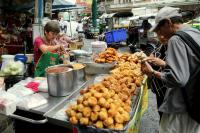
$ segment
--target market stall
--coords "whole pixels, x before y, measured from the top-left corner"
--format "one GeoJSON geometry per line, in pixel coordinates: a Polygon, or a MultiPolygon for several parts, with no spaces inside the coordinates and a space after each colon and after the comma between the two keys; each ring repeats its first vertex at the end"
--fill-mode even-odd
{"type": "MultiPolygon", "coordinates": [[[[47,74],[47,78],[30,78],[23,80],[16,84],[3,94],[6,99],[8,95],[12,96],[10,104],[5,106],[1,113],[3,113],[15,120],[15,128],[16,132],[25,131],[34,131],[42,130],[58,132],[66,132],[66,130],[76,128],[80,132],[89,131],[95,132],[100,131],[133,132],[137,131],[140,118],[142,113],[141,112],[142,105],[146,88],[146,77],[141,73],[140,66],[141,68],[140,61],[145,56],[141,53],[131,54],[121,54],[112,48],[108,48],[97,54],[99,55],[90,63],[96,64],[100,64],[106,68],[106,65],[117,61],[119,65],[113,64],[114,67],[110,67],[110,72],[105,75],[89,74],[84,75],[84,71],[81,75],[79,70],[87,69],[87,65],[86,60],[79,60],[79,63],[72,63],[72,70],[68,65],[59,65],[59,69],[63,71],[63,67],[67,66],[67,70],[64,74],[68,74],[63,80],[73,83],[70,89],[68,84],[68,91],[64,90],[63,86],[53,88],[53,85],[57,84],[63,85],[65,82],[61,82],[50,80],[50,76],[47,74]],[[71,120],[71,116],[67,112],[67,110],[71,109],[71,102],[76,101],[79,96],[84,95],[88,95],[86,92],[89,86],[92,87],[91,92],[94,91],[102,94],[103,98],[106,103],[106,98],[110,97],[110,102],[115,100],[111,98],[117,98],[122,104],[121,111],[125,113],[125,119],[122,123],[114,118],[115,114],[112,115],[115,123],[119,122],[117,127],[108,127],[109,122],[102,127],[95,124],[96,120],[94,118],[91,125],[80,123],[75,123],[71,120]],[[107,84],[112,81],[115,82],[118,77],[124,88],[124,91],[119,91],[119,88],[114,89],[107,84]],[[92,90],[99,85],[102,86],[103,90],[92,90]],[[70,78],[69,74],[74,75],[74,78],[70,78]],[[64,91],[67,91],[67,94],[59,93],[64,91]],[[113,96],[112,96],[107,92],[112,92],[113,96]],[[81,66],[80,62],[86,64],[81,66]],[[8,107],[14,107],[8,110],[8,107]],[[54,92],[50,89],[54,88],[54,92]],[[127,108],[125,103],[127,100],[127,108]],[[131,67],[130,63],[134,64],[131,67]]],[[[101,108],[105,108],[108,113],[109,111],[108,104],[101,103],[99,98],[98,102],[101,108]]],[[[61,73],[56,70],[51,68],[47,73],[55,73],[51,71],[56,71],[56,73],[61,73]]],[[[120,106],[118,102],[113,102],[113,106],[120,106]]],[[[91,102],[88,107],[92,107],[94,102],[88,99],[91,102]]],[[[99,120],[104,120],[103,116],[99,116],[99,120]]],[[[87,59],[89,55],[85,54],[87,59]]]]}

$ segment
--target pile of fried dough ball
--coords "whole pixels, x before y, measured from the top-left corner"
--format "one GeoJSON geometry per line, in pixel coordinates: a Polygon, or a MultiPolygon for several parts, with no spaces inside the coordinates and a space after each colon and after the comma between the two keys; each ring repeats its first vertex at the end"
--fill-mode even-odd
{"type": "Polygon", "coordinates": [[[119,63],[116,69],[111,72],[113,73],[106,77],[100,82],[92,85],[80,91],[80,95],[77,100],[77,103],[69,106],[66,111],[67,117],[68,115],[69,120],[72,124],[91,125],[97,128],[106,128],[119,130],[123,129],[124,125],[130,120],[131,102],[131,98],[135,93],[136,88],[141,86],[141,83],[143,79],[143,75],[141,71],[141,63],[137,60],[133,61],[135,62],[130,63],[130,61],[126,61],[119,63]]]}
{"type": "Polygon", "coordinates": [[[113,48],[107,48],[104,52],[100,52],[98,55],[98,58],[95,59],[95,62],[98,63],[111,63],[118,60],[118,58],[117,51],[113,48]]]}

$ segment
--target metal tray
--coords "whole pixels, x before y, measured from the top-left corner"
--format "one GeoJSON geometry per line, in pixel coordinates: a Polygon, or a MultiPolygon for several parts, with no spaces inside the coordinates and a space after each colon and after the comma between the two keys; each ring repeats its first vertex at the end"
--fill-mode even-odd
{"type": "MultiPolygon", "coordinates": [[[[89,85],[93,84],[94,82],[94,78],[88,81],[78,89],[73,92],[72,94],[62,101],[56,106],[50,110],[46,113],[44,115],[48,120],[48,122],[59,125],[64,127],[71,128],[74,126],[79,130],[82,132],[98,132],[115,133],[113,132],[121,133],[126,131],[129,126],[130,122],[127,122],[127,123],[122,130],[116,130],[103,128],[101,129],[96,128],[92,126],[73,125],[68,121],[68,117],[66,116],[65,111],[70,104],[76,101],[77,98],[80,94],[80,90],[83,89],[89,85]]],[[[136,94],[133,96],[132,101],[132,110],[130,114],[131,116],[131,120],[133,117],[135,112],[136,106],[138,102],[141,89],[139,88],[137,88],[136,94]]]]}

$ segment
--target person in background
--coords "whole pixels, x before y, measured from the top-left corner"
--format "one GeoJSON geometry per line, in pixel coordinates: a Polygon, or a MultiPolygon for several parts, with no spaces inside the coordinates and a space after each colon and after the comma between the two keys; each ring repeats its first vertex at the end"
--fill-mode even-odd
{"type": "MultiPolygon", "coordinates": [[[[159,39],[159,43],[153,51],[151,51],[151,54],[145,60],[149,62],[152,66],[154,70],[161,71],[163,70],[166,64],[165,62],[166,54],[165,54],[167,49],[167,45],[164,45],[168,42],[167,41],[163,36],[159,36],[158,34],[157,38],[159,39]]],[[[149,87],[156,96],[157,103],[157,107],[159,110],[159,108],[163,102],[165,94],[167,87],[163,81],[153,76],[148,78],[148,85],[149,87]]],[[[161,120],[162,114],[162,112],[158,111],[161,120]]]]}
{"type": "Polygon", "coordinates": [[[53,21],[48,21],[44,27],[44,36],[40,36],[35,39],[34,42],[34,57],[35,71],[35,75],[36,77],[40,77],[45,76],[45,69],[49,66],[55,65],[59,63],[58,58],[59,60],[59,54],[58,56],[57,52],[62,49],[62,45],[56,44],[58,45],[54,45],[52,42],[57,36],[59,34],[60,30],[58,22],[53,21]]]}
{"type": "Polygon", "coordinates": [[[82,41],[84,31],[83,30],[83,23],[80,22],[82,21],[78,21],[78,24],[76,30],[78,33],[78,37],[79,41],[82,41]]]}
{"type": "Polygon", "coordinates": [[[61,34],[62,33],[66,34],[67,32],[67,24],[64,20],[64,19],[60,14],[58,20],[60,27],[61,34]]]}
{"type": "MultiPolygon", "coordinates": [[[[161,72],[155,71],[152,67],[147,61],[143,63],[142,67],[142,71],[150,77],[153,76],[160,79],[166,84],[167,88],[163,102],[160,107],[159,111],[163,112],[162,117],[160,123],[159,133],[200,133],[200,125],[193,119],[189,115],[186,107],[186,103],[183,96],[182,91],[183,87],[191,80],[193,79],[192,76],[196,71],[199,66],[200,61],[195,54],[191,48],[178,36],[173,34],[177,31],[181,31],[185,32],[191,36],[194,40],[196,42],[200,44],[200,32],[197,30],[190,27],[184,26],[182,20],[182,16],[179,12],[178,8],[169,7],[165,7],[160,9],[155,19],[155,24],[152,29],[157,35],[162,36],[167,40],[167,46],[168,44],[166,55],[166,64],[164,68],[161,72]]],[[[192,89],[191,87],[186,89],[192,89]]]]}

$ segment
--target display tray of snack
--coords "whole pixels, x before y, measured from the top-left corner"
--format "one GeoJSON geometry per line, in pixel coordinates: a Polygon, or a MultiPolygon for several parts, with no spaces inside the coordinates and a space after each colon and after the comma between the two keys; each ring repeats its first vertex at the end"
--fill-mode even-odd
{"type": "Polygon", "coordinates": [[[70,95],[55,107],[51,110],[45,114],[49,121],[64,127],[70,127],[75,126],[80,130],[86,132],[125,132],[129,126],[131,118],[133,118],[137,103],[139,99],[140,91],[141,93],[140,85],[136,85],[136,79],[128,77],[124,75],[118,74],[111,74],[103,78],[101,77],[103,81],[95,82],[95,78],[88,81],[70,95]]]}

